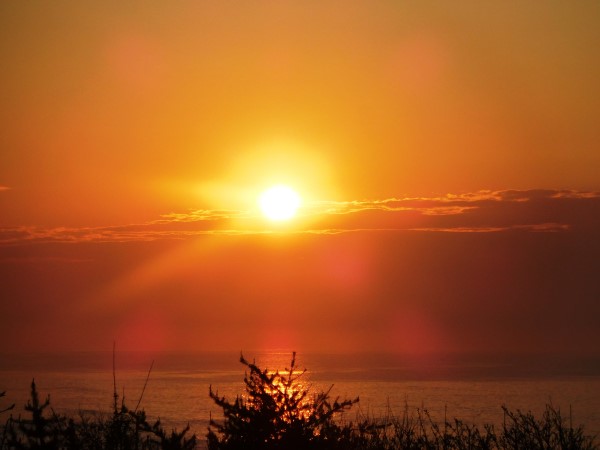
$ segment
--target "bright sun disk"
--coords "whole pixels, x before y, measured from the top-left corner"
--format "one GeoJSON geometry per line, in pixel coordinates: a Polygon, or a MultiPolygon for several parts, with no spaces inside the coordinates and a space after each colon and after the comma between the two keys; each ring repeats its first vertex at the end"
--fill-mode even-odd
{"type": "Polygon", "coordinates": [[[268,219],[279,221],[287,220],[295,216],[297,210],[300,205],[300,196],[291,188],[284,185],[277,185],[268,189],[261,194],[259,200],[259,205],[262,212],[268,219]]]}

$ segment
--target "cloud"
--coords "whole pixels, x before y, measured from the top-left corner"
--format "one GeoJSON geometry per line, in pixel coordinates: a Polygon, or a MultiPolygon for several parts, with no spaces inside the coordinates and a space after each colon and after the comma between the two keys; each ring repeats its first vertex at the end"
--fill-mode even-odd
{"type": "Polygon", "coordinates": [[[426,228],[416,228],[411,230],[412,231],[446,232],[449,233],[485,233],[509,231],[513,231],[517,230],[535,232],[556,232],[567,231],[570,227],[569,225],[557,223],[540,223],[542,224],[524,225],[519,225],[500,227],[465,227],[433,228],[434,227],[426,228]]]}
{"type": "Polygon", "coordinates": [[[0,229],[0,246],[43,243],[126,242],[183,239],[205,235],[232,236],[238,235],[287,233],[310,234],[331,234],[369,232],[429,232],[478,233],[519,232],[566,232],[574,230],[600,230],[600,193],[565,190],[505,190],[455,194],[436,197],[391,198],[379,200],[329,201],[315,202],[304,206],[296,219],[287,224],[276,226],[249,211],[203,209],[168,213],[153,221],[145,223],[103,227],[58,228],[46,228],[26,226],[0,229]]]}
{"type": "Polygon", "coordinates": [[[460,214],[473,207],[468,205],[464,202],[458,201],[454,201],[444,198],[431,199],[427,198],[409,198],[405,199],[389,198],[391,199],[368,201],[328,202],[324,201],[320,202],[316,202],[304,208],[303,214],[310,215],[314,215],[329,214],[333,215],[340,214],[350,214],[365,211],[386,211],[390,212],[409,211],[418,211],[424,214],[431,215],[445,215],[460,214]]]}
{"type": "Polygon", "coordinates": [[[248,217],[248,213],[231,210],[210,210],[202,209],[200,210],[192,210],[186,213],[170,213],[161,215],[161,219],[151,222],[157,224],[163,223],[184,222],[211,221],[225,220],[248,217]]]}
{"type": "Polygon", "coordinates": [[[0,192],[10,190],[11,188],[7,186],[1,185],[0,186],[0,192]]]}

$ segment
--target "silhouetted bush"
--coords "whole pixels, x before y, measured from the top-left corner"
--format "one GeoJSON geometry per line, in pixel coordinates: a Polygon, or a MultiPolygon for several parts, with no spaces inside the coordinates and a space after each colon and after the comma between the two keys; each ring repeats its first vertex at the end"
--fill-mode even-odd
{"type": "Polygon", "coordinates": [[[300,372],[296,371],[294,352],[289,368],[283,372],[261,369],[254,363],[250,363],[241,356],[240,362],[248,368],[244,380],[246,393],[244,397],[238,396],[232,403],[209,388],[209,395],[217,405],[223,409],[224,420],[220,422],[211,419],[207,439],[209,450],[225,449],[229,450],[242,449],[254,450],[263,449],[332,449],[343,448],[351,432],[350,426],[339,425],[335,418],[356,403],[359,399],[339,401],[339,397],[331,401],[328,391],[310,395],[309,390],[299,381],[305,371],[300,372]]]}

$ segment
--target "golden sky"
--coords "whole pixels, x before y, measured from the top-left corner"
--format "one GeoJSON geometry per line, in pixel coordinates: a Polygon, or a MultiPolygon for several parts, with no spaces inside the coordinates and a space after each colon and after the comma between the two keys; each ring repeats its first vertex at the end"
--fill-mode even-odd
{"type": "Polygon", "coordinates": [[[514,349],[529,336],[529,350],[592,351],[598,331],[588,318],[598,311],[597,271],[600,182],[600,3],[594,2],[291,1],[63,2],[3,1],[0,8],[0,296],[10,325],[1,331],[6,349],[16,344],[7,337],[18,333],[21,348],[34,348],[43,334],[58,348],[108,348],[116,337],[132,348],[283,346],[315,347],[328,340],[335,350],[349,346],[407,351],[514,349]],[[259,215],[256,200],[261,191],[280,182],[294,187],[304,200],[295,220],[274,225],[259,215]]]}

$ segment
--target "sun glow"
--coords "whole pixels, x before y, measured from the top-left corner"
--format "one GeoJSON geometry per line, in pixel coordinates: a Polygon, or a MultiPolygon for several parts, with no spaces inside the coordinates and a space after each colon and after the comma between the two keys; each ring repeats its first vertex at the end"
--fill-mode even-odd
{"type": "Polygon", "coordinates": [[[271,220],[278,221],[282,221],[290,219],[295,216],[297,210],[300,205],[300,196],[290,187],[283,185],[277,185],[268,189],[261,194],[259,198],[259,205],[264,216],[271,220]]]}

